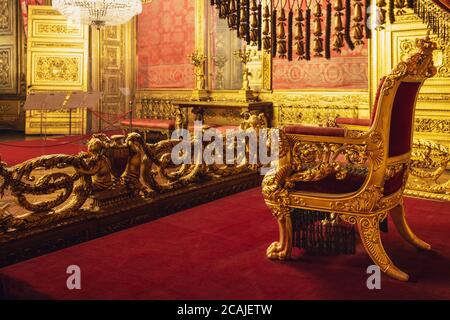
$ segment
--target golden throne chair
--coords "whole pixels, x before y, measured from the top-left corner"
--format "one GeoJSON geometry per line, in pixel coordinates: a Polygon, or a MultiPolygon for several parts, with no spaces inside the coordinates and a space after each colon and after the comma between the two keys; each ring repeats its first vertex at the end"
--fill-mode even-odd
{"type": "Polygon", "coordinates": [[[431,246],[418,238],[411,230],[406,221],[402,197],[408,175],[412,141],[414,113],[418,93],[424,81],[437,73],[432,60],[432,52],[437,46],[427,38],[415,40],[418,51],[405,62],[400,62],[389,75],[384,78],[379,88],[372,123],[367,131],[350,130],[342,127],[313,127],[297,125],[283,127],[279,132],[279,158],[275,168],[266,175],[263,181],[263,195],[266,203],[277,219],[280,239],[269,246],[266,253],[269,259],[290,259],[293,243],[292,208],[328,212],[344,223],[355,225],[365,249],[374,262],[388,275],[398,280],[407,281],[409,276],[394,265],[384,250],[380,236],[380,222],[384,221],[389,213],[401,236],[409,243],[421,249],[430,250],[431,246]],[[358,175],[354,174],[354,168],[358,169],[358,175]]]}

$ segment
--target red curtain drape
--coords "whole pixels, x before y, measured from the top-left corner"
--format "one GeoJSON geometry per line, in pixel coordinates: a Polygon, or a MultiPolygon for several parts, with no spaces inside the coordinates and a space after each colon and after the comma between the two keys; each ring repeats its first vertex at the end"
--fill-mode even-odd
{"type": "Polygon", "coordinates": [[[28,11],[27,6],[30,5],[42,5],[44,4],[44,0],[20,0],[21,9],[23,21],[24,29],[26,38],[28,35],[28,11]]]}

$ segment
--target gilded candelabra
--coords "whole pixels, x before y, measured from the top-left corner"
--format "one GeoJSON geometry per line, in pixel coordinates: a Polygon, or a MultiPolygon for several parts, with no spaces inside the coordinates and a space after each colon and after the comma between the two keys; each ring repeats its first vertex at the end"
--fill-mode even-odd
{"type": "Polygon", "coordinates": [[[249,101],[256,100],[256,99],[250,87],[250,82],[249,78],[251,74],[251,73],[248,67],[248,63],[252,60],[251,56],[253,51],[249,50],[247,50],[245,46],[243,49],[240,49],[234,52],[234,53],[240,60],[243,66],[242,73],[242,86],[239,94],[245,102],[249,101]]]}
{"type": "Polygon", "coordinates": [[[196,83],[195,89],[192,94],[191,100],[208,100],[208,94],[206,89],[205,74],[205,63],[207,59],[207,56],[195,50],[192,54],[188,55],[189,60],[194,66],[195,81],[196,83]]]}

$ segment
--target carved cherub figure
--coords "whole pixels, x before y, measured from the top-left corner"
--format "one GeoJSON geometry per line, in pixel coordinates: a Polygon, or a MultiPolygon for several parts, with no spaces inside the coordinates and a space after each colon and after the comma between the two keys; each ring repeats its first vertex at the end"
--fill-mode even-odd
{"type": "Polygon", "coordinates": [[[93,175],[92,181],[93,183],[93,191],[99,191],[106,190],[112,187],[111,165],[108,158],[104,154],[105,148],[105,144],[98,138],[93,138],[89,140],[88,145],[88,152],[80,155],[85,159],[87,165],[87,169],[78,169],[80,172],[88,174],[93,175]]]}
{"type": "Polygon", "coordinates": [[[244,131],[251,128],[255,130],[257,130],[260,128],[267,128],[267,119],[264,113],[261,113],[257,114],[246,111],[241,113],[241,115],[244,119],[240,124],[239,128],[244,131]]]}
{"type": "Polygon", "coordinates": [[[128,134],[125,142],[129,149],[129,155],[128,160],[125,171],[122,175],[120,180],[122,184],[130,188],[138,190],[142,190],[143,188],[142,184],[140,183],[141,169],[144,154],[143,145],[143,139],[141,135],[135,132],[128,134]]]}

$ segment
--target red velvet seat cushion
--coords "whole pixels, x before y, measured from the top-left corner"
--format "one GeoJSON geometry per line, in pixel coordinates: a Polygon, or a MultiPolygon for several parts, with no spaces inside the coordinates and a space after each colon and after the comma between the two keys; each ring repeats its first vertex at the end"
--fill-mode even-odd
{"type": "Polygon", "coordinates": [[[342,125],[351,125],[366,126],[370,126],[371,124],[371,120],[369,119],[348,118],[347,118],[337,118],[336,121],[337,124],[342,125]]]}
{"type": "MultiPolygon", "coordinates": [[[[358,167],[350,165],[347,167],[348,173],[345,179],[340,180],[336,179],[335,175],[331,174],[319,181],[305,182],[295,182],[294,190],[301,191],[334,194],[347,193],[354,192],[361,188],[365,181],[367,176],[367,167],[358,167]]],[[[387,196],[397,191],[403,185],[403,171],[401,171],[385,182],[384,189],[384,195],[387,196]]]]}
{"type": "Polygon", "coordinates": [[[322,127],[302,125],[291,125],[289,126],[285,126],[284,128],[284,132],[290,134],[301,134],[305,135],[324,136],[329,136],[344,137],[346,132],[345,128],[333,127],[322,127]]]}
{"type": "MultiPolygon", "coordinates": [[[[133,119],[132,122],[132,126],[135,127],[153,129],[164,129],[171,130],[175,129],[175,121],[173,120],[148,119],[147,119],[133,119]]],[[[127,120],[122,120],[121,123],[122,126],[130,126],[130,121],[129,119],[127,120]]]]}

